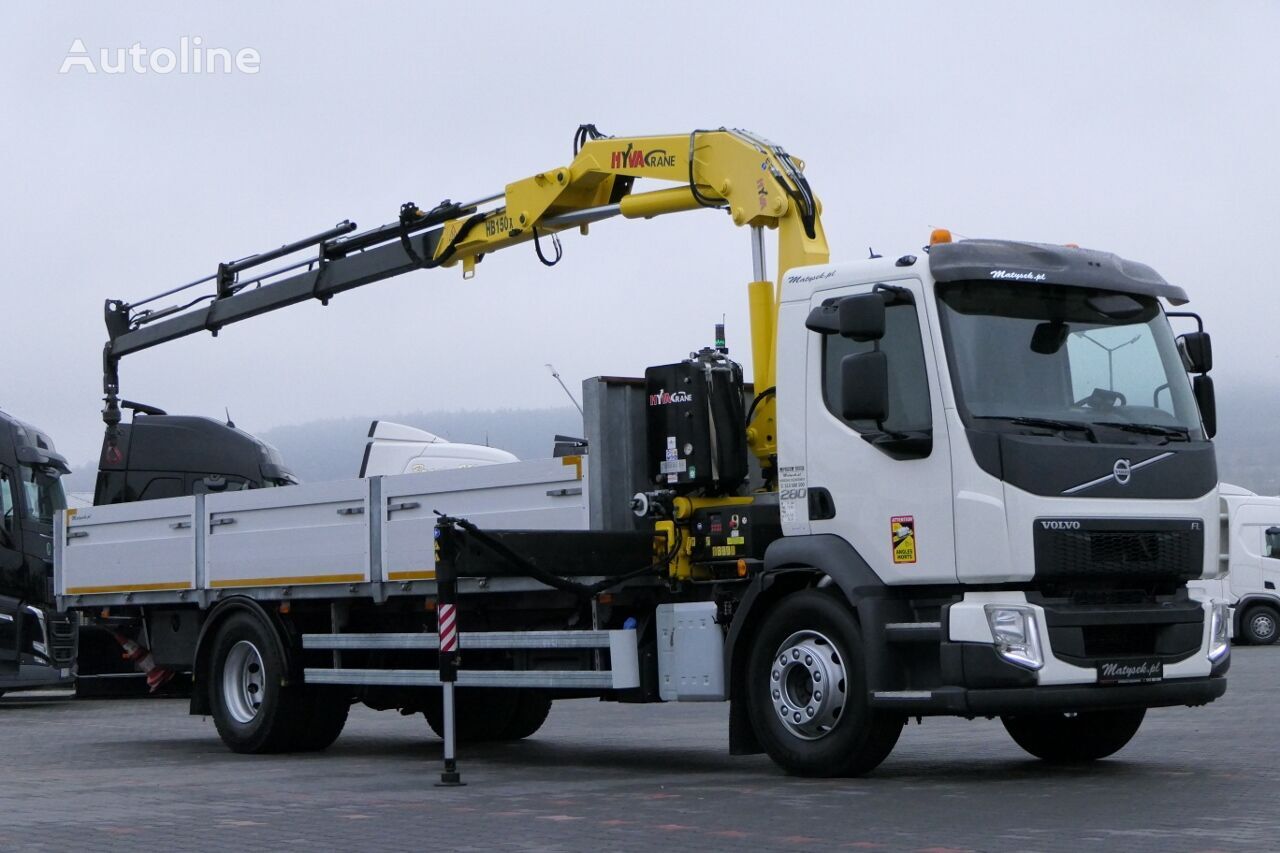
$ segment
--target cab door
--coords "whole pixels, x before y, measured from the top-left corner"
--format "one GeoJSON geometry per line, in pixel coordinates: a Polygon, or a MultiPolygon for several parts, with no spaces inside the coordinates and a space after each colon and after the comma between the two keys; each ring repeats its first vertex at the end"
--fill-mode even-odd
{"type": "Polygon", "coordinates": [[[21,603],[18,599],[0,594],[0,689],[3,689],[3,679],[18,676],[20,667],[22,641],[21,632],[21,603]]]}
{"type": "Polygon", "coordinates": [[[831,533],[845,538],[886,583],[947,583],[956,581],[950,456],[937,367],[933,357],[925,288],[917,278],[840,286],[813,294],[810,311],[846,297],[877,293],[885,300],[884,335],[879,340],[858,341],[835,332],[809,334],[806,417],[807,423],[806,480],[811,533],[831,533]],[[888,405],[883,421],[848,420],[844,415],[842,377],[846,358],[873,351],[883,353],[887,369],[888,405]]]}
{"type": "Polygon", "coordinates": [[[12,469],[0,464],[0,510],[4,514],[0,518],[0,678],[18,675],[21,645],[21,603],[19,599],[25,586],[25,559],[22,548],[20,513],[16,499],[12,469]]]}

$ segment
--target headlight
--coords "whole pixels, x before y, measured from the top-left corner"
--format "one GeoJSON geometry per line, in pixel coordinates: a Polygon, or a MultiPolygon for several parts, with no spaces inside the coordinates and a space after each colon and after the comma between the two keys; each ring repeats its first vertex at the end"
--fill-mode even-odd
{"type": "Polygon", "coordinates": [[[1229,632],[1230,618],[1228,605],[1223,602],[1216,602],[1211,605],[1211,620],[1210,641],[1208,655],[1210,661],[1216,662],[1226,655],[1229,650],[1229,632]]]}
{"type": "Polygon", "coordinates": [[[1041,669],[1044,661],[1040,646],[1035,611],[1028,607],[992,604],[985,607],[985,611],[997,653],[1005,660],[1032,670],[1041,669]]]}

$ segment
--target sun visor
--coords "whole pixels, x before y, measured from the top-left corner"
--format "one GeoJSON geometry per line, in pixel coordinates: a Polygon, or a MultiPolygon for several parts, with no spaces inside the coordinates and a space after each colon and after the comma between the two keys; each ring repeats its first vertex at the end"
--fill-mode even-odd
{"type": "Polygon", "coordinates": [[[1161,275],[1147,265],[1122,258],[1114,254],[1067,246],[1009,241],[976,239],[950,243],[941,243],[931,246],[929,256],[930,271],[936,281],[1002,281],[1075,286],[1160,297],[1175,305],[1182,305],[1189,301],[1184,290],[1165,281],[1161,275]]]}

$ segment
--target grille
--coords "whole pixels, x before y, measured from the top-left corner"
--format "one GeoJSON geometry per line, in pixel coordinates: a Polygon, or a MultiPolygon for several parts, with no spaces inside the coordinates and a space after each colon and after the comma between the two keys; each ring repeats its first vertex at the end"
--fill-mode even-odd
{"type": "Polygon", "coordinates": [[[1075,578],[1088,579],[1131,577],[1191,579],[1201,576],[1203,561],[1203,529],[1199,521],[1088,519],[1070,520],[1070,528],[1057,520],[1037,519],[1034,528],[1035,567],[1037,577],[1045,579],[1075,578]]]}
{"type": "Polygon", "coordinates": [[[1104,657],[1130,655],[1152,655],[1156,650],[1156,640],[1159,632],[1165,626],[1147,625],[1109,625],[1105,626],[1090,626],[1082,629],[1085,657],[1104,657]]]}
{"type": "Polygon", "coordinates": [[[49,655],[55,662],[61,665],[69,665],[75,657],[78,626],[70,622],[60,622],[55,621],[47,623],[49,655]]]}

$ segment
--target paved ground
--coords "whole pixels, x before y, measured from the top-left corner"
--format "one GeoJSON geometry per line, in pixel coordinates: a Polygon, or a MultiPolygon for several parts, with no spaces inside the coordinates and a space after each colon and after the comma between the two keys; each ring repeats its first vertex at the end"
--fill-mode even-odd
{"type": "Polygon", "coordinates": [[[764,757],[733,759],[725,754],[727,705],[619,706],[581,700],[558,703],[542,732],[522,744],[466,749],[460,757],[466,788],[437,789],[440,746],[421,718],[358,709],[335,747],[313,756],[244,757],[223,750],[210,721],[186,716],[183,700],[81,701],[31,694],[0,698],[0,849],[113,850],[173,849],[442,850],[831,850],[1220,850],[1280,848],[1280,741],[1273,722],[1280,699],[1280,648],[1237,649],[1227,696],[1207,708],[1154,710],[1134,742],[1114,759],[1081,769],[1050,769],[1024,756],[995,721],[930,720],[907,728],[895,752],[872,777],[818,782],[785,777],[764,757]]]}

